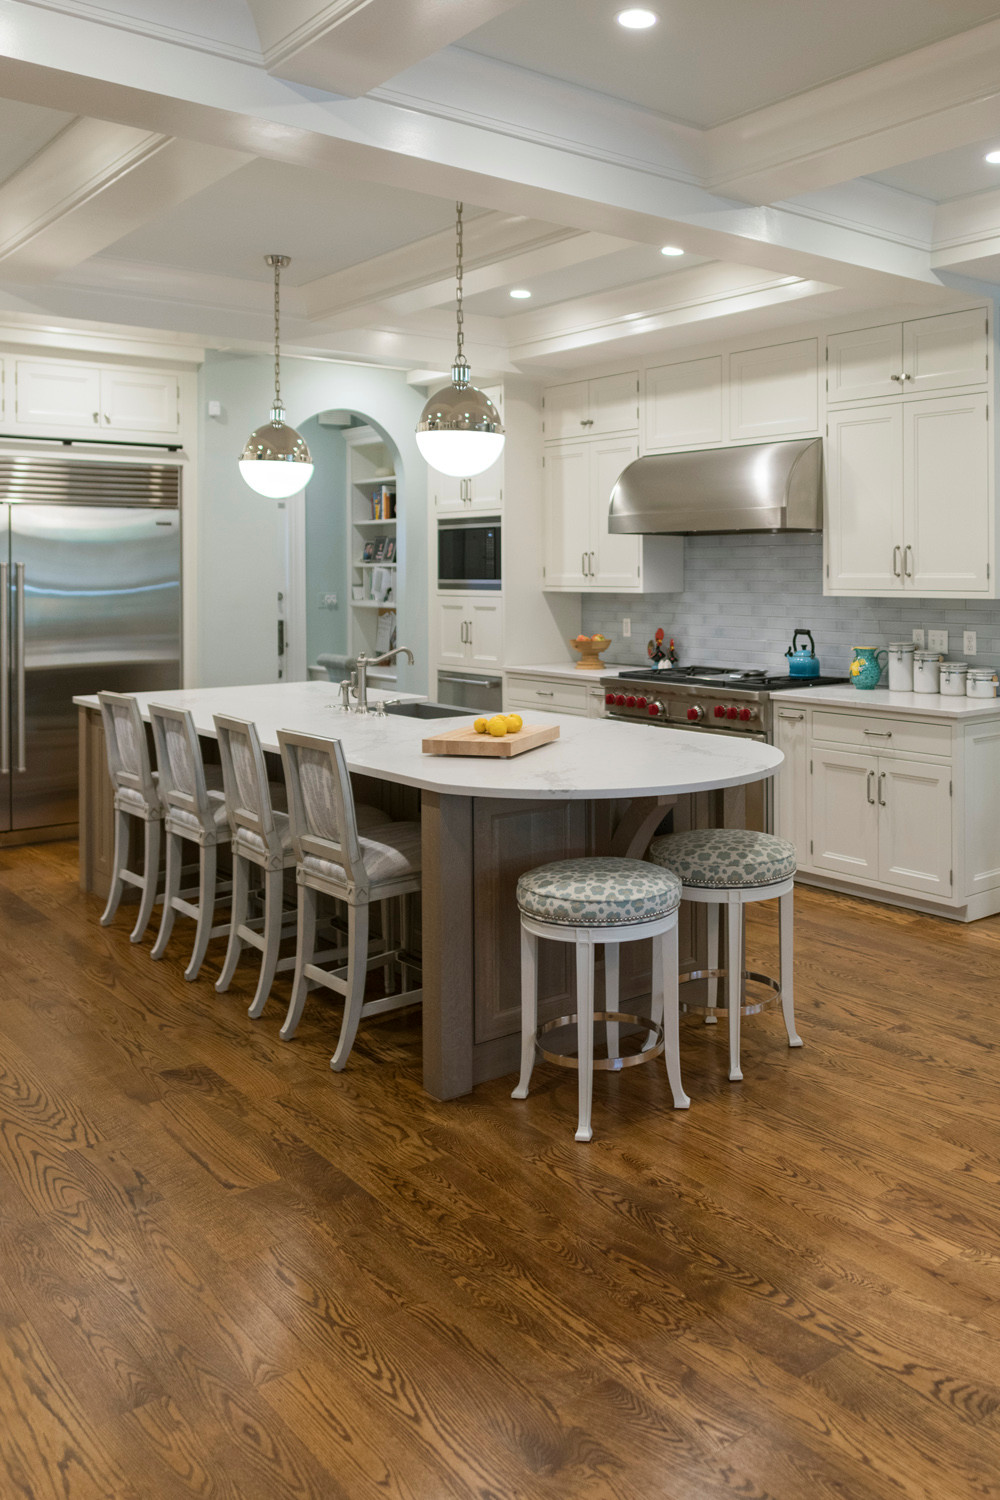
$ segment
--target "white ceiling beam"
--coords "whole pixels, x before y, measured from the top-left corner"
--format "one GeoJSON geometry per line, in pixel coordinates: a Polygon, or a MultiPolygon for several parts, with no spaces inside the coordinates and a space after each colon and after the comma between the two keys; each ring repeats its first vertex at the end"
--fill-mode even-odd
{"type": "Polygon", "coordinates": [[[975,263],[1000,254],[1000,190],[994,190],[938,204],[935,212],[932,263],[935,269],[961,271],[969,268],[970,274],[975,274],[975,263]]]}
{"type": "Polygon", "coordinates": [[[246,155],[95,119],[76,119],[0,187],[0,275],[21,282],[47,280],[93,256],[155,214],[203,189],[251,159],[246,155]]]}
{"type": "Polygon", "coordinates": [[[324,0],[248,0],[269,71],[289,81],[350,97],[358,97],[517,5],[521,0],[324,0]]]}

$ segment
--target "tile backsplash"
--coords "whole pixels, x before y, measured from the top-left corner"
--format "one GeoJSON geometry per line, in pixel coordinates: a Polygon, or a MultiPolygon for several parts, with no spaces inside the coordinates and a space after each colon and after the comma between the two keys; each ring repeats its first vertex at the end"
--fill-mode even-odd
{"type": "Polygon", "coordinates": [[[896,640],[910,640],[913,628],[948,629],[950,658],[1000,667],[1000,601],[895,597],[862,599],[822,596],[822,537],[817,534],[692,536],[685,539],[685,589],[677,595],[584,595],[582,630],[591,634],[602,631],[615,641],[607,657],[619,663],[646,662],[646,645],[658,626],[675,639],[680,664],[722,664],[780,671],[795,628],[811,629],[824,674],[845,675],[856,645],[885,646],[896,640]],[[966,657],[962,651],[963,630],[977,631],[977,654],[966,657]],[[631,618],[631,638],[622,639],[622,617],[631,618]]]}

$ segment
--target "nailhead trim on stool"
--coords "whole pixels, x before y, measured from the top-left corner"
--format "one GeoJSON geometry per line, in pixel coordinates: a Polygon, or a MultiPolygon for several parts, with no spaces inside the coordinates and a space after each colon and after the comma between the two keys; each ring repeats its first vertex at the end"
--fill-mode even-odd
{"type": "Polygon", "coordinates": [[[793,844],[774,835],[749,830],[729,829],[705,829],[661,836],[653,840],[649,852],[649,860],[676,873],[686,885],[704,888],[725,888],[769,885],[793,876],[796,871],[796,852],[793,844]]]}

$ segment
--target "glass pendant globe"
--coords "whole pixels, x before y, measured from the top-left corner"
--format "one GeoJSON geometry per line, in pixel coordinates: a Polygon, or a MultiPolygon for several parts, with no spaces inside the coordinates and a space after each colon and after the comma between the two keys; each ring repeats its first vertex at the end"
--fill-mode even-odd
{"type": "Polygon", "coordinates": [[[272,419],[251,433],[239,462],[241,476],[251,489],[269,498],[280,499],[299,493],[311,479],[314,469],[308,446],[298,432],[283,421],[283,411],[277,407],[272,409],[272,419]]]}
{"type": "Polygon", "coordinates": [[[505,439],[504,434],[467,432],[428,431],[417,433],[417,447],[428,464],[440,473],[454,477],[471,477],[482,473],[494,463],[502,451],[505,439]]]}
{"type": "Polygon", "coordinates": [[[496,408],[483,392],[460,379],[432,396],[423,408],[416,432],[418,449],[427,462],[439,472],[454,477],[469,477],[485,472],[499,457],[505,442],[505,432],[496,408]]]}

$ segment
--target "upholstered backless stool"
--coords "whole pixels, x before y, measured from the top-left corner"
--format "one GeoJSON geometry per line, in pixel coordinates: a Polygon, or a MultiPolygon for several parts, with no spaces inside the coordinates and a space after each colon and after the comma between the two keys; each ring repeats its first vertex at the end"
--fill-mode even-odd
{"type": "Polygon", "coordinates": [[[611,857],[570,859],[547,864],[521,875],[516,889],[521,921],[522,987],[522,1043],[520,1080],[511,1097],[527,1097],[536,1054],[560,1066],[578,1068],[578,1142],[591,1140],[593,1070],[617,1070],[664,1055],[675,1108],[688,1108],[690,1101],[683,1091],[679,1061],[677,918],[682,882],[668,871],[655,869],[646,861],[611,857]],[[539,1028],[537,1018],[538,938],[575,945],[577,1008],[575,1016],[561,1017],[539,1028]],[[620,944],[653,938],[652,1012],[649,1018],[618,1012],[620,944]],[[545,1051],[537,1038],[576,1021],[577,1054],[571,1057],[545,1051]],[[619,1055],[619,1028],[622,1023],[650,1028],[642,1052],[625,1057],[619,1055]],[[595,947],[605,944],[605,1012],[594,1012],[595,947]],[[594,1059],[594,1020],[606,1023],[608,1058],[594,1059]]]}
{"type": "Polygon", "coordinates": [[[681,976],[681,983],[701,977],[709,981],[706,1021],[715,1021],[717,980],[727,978],[730,1080],[742,1080],[740,1061],[740,1016],[758,1012],[780,1001],[790,1048],[803,1046],[795,1027],[793,995],[793,892],[796,857],[794,846],[782,838],[749,830],[708,829],[661,836],[651,843],[648,859],[659,868],[673,872],[683,882],[682,899],[708,905],[708,968],[681,976]],[[745,971],[745,904],[774,898],[779,899],[780,983],[767,975],[745,971]],[[720,907],[727,907],[727,970],[718,968],[720,907]],[[761,1003],[746,1004],[745,983],[747,979],[772,990],[773,994],[761,1003]]]}

